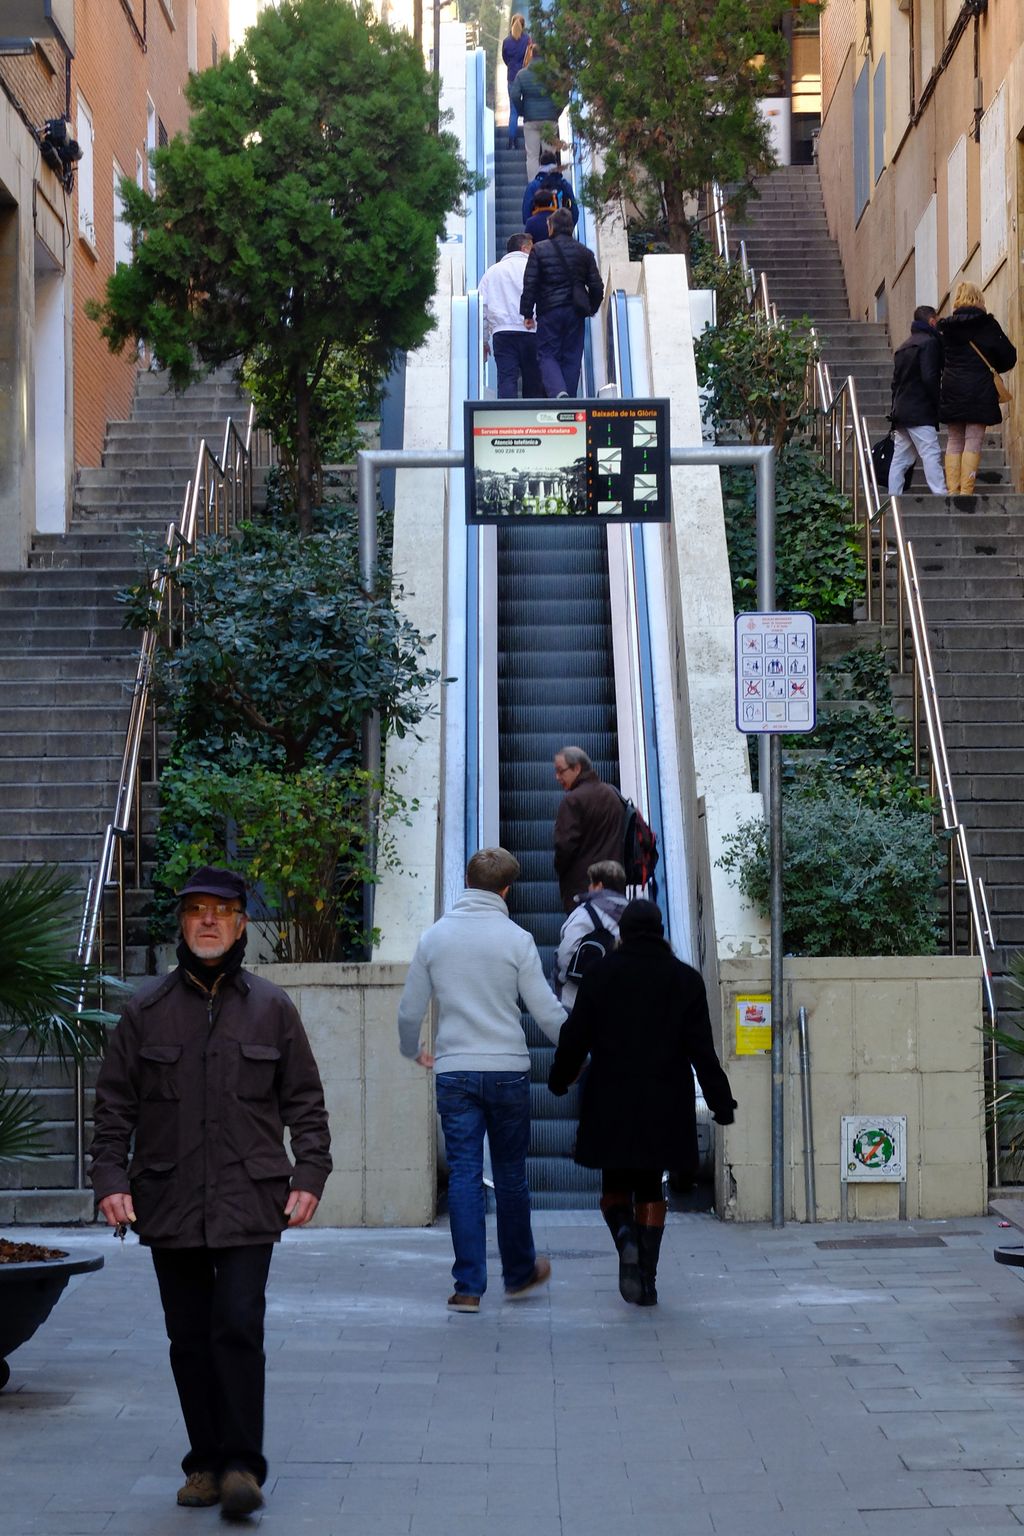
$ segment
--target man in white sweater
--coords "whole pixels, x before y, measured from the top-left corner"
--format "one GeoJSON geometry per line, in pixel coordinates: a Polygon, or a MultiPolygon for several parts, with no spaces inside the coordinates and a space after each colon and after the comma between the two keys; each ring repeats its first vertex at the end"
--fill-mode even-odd
{"type": "Polygon", "coordinates": [[[487,269],[479,283],[479,296],[483,307],[485,351],[493,351],[497,373],[497,399],[518,398],[521,380],[522,399],[544,398],[537,359],[536,321],[521,316],[520,308],[526,265],[534,242],[527,233],[515,233],[507,240],[507,253],[497,262],[487,269]]]}
{"type": "Polygon", "coordinates": [[[455,1259],[452,1272],[456,1287],[447,1305],[460,1312],[477,1312],[487,1285],[483,1142],[488,1135],[497,1212],[497,1234],[506,1299],[519,1300],[550,1278],[550,1262],[535,1253],[525,1166],[530,1134],[530,1056],[520,1017],[520,1001],[554,1044],[567,1014],[550,990],[532,937],[510,919],[505,899],[520,870],[517,860],[503,848],[475,852],[466,869],[466,888],[451,910],[420,937],[399,1008],[400,1052],[434,1072],[449,1169],[449,1215],[455,1259]],[[421,1043],[421,1028],[432,996],[438,1001],[438,1021],[433,1052],[421,1043]]]}

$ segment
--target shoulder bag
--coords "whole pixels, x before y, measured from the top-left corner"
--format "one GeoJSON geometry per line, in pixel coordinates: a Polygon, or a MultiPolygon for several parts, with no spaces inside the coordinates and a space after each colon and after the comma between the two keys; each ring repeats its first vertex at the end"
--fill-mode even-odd
{"type": "Polygon", "coordinates": [[[573,277],[563,250],[557,242],[557,237],[551,237],[551,241],[557,253],[572,289],[572,304],[578,315],[585,318],[591,316],[594,312],[588,289],[582,279],[573,277]]]}
{"type": "Polygon", "coordinates": [[[982,352],[973,342],[967,343],[990,371],[998,399],[1001,404],[1009,404],[1013,398],[1012,393],[1006,385],[998,371],[994,368],[982,352]]]}

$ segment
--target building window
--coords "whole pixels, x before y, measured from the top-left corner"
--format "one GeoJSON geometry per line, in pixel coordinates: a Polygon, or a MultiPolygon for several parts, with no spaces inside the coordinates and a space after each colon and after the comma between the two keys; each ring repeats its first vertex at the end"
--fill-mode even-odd
{"type": "Polygon", "coordinates": [[[874,152],[874,182],[878,181],[884,171],[886,163],[886,56],[882,54],[875,69],[873,84],[873,130],[874,152]]]}
{"type": "Polygon", "coordinates": [[[859,219],[870,199],[871,169],[869,78],[869,65],[866,61],[854,87],[853,106],[853,132],[855,219],[859,219]]]}
{"type": "Polygon", "coordinates": [[[966,135],[961,135],[948,157],[947,164],[947,232],[948,274],[950,286],[967,259],[968,249],[968,176],[967,142],[966,135]]]}
{"type": "Polygon", "coordinates": [[[147,95],[147,104],[146,155],[148,190],[153,197],[156,193],[156,174],[152,159],[152,155],[157,146],[157,113],[152,99],[147,95]]]}
{"type": "Polygon", "coordinates": [[[145,188],[147,183],[146,174],[146,166],[144,158],[141,152],[136,151],[136,182],[139,188],[145,188]]]}
{"type": "Polygon", "coordinates": [[[157,141],[158,147],[166,147],[169,141],[167,131],[162,119],[158,118],[157,125],[157,141]]]}
{"type": "Polygon", "coordinates": [[[125,207],[120,184],[124,178],[124,173],[116,160],[113,160],[113,220],[114,264],[115,268],[121,263],[130,264],[133,258],[132,232],[125,216],[125,207]]]}
{"type": "Polygon", "coordinates": [[[981,254],[982,282],[986,283],[1007,255],[1006,93],[1005,86],[999,87],[981,121],[981,254]]]}
{"type": "Polygon", "coordinates": [[[94,157],[94,135],[92,114],[80,93],[77,99],[77,116],[76,137],[80,147],[82,156],[78,164],[76,180],[78,199],[78,231],[94,248],[96,243],[95,224],[93,163],[94,157]]]}
{"type": "Polygon", "coordinates": [[[193,73],[198,72],[198,0],[188,0],[187,25],[187,62],[189,71],[193,73]]]}

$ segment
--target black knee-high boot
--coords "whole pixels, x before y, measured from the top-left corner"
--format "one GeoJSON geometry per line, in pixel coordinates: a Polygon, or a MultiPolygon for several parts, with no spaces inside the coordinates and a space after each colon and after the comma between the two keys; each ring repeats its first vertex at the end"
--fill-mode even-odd
{"type": "Polygon", "coordinates": [[[623,1191],[601,1195],[600,1206],[602,1213],[612,1235],[619,1257],[619,1291],[623,1299],[631,1303],[638,1303],[641,1296],[641,1281],[636,1227],[631,1196],[623,1191]]]}
{"type": "Polygon", "coordinates": [[[668,1202],[662,1200],[636,1205],[636,1212],[639,1268],[641,1293],[638,1304],[642,1306],[655,1306],[658,1301],[656,1282],[658,1264],[668,1202]]]}

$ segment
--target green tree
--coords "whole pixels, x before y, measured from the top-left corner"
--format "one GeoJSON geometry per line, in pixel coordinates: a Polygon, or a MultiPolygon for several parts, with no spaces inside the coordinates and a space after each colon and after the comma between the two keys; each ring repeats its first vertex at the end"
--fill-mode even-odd
{"type": "Polygon", "coordinates": [[[575,124],[598,153],[599,165],[588,190],[588,200],[598,205],[614,197],[635,205],[643,221],[665,221],[669,250],[687,252],[689,231],[688,202],[709,183],[747,184],[774,165],[767,124],[758,109],[758,100],[777,91],[777,72],[785,59],[786,45],[780,26],[792,0],[553,0],[548,14],[531,17],[543,39],[543,55],[549,78],[564,90],[578,92],[575,124]]]}
{"type": "Polygon", "coordinates": [[[269,371],[266,425],[294,445],[296,505],[301,531],[310,531],[316,466],[314,422],[324,372],[339,346],[351,352],[353,373],[364,379],[369,365],[383,372],[397,350],[418,347],[433,324],[427,309],[435,286],[438,238],[469,185],[453,135],[435,132],[438,94],[414,39],[378,21],[368,0],[285,0],[263,12],[236,53],[191,79],[186,89],[192,112],[188,133],[155,152],[156,197],[127,180],[121,183],[127,218],[135,237],[135,258],[109,278],[105,300],[89,309],[114,352],[141,338],[180,388],[209,368],[235,359],[269,371]]]}
{"type": "MultiPolygon", "coordinates": [[[[429,699],[438,673],[421,667],[425,639],[395,608],[385,554],[380,591],[367,596],[358,583],[358,546],[353,518],[342,509],[334,520],[324,508],[317,517],[326,524],[298,543],[287,528],[246,523],[235,541],[207,539],[180,568],[168,560],[165,573],[184,602],[188,618],[180,646],[159,653],[157,676],[171,706],[178,738],[192,742],[203,760],[276,766],[291,774],[309,766],[348,763],[356,756],[365,715],[379,710],[384,733],[402,735],[435,707],[429,699]]],[[[127,625],[143,628],[154,620],[149,580],[127,593],[127,625]]]]}

